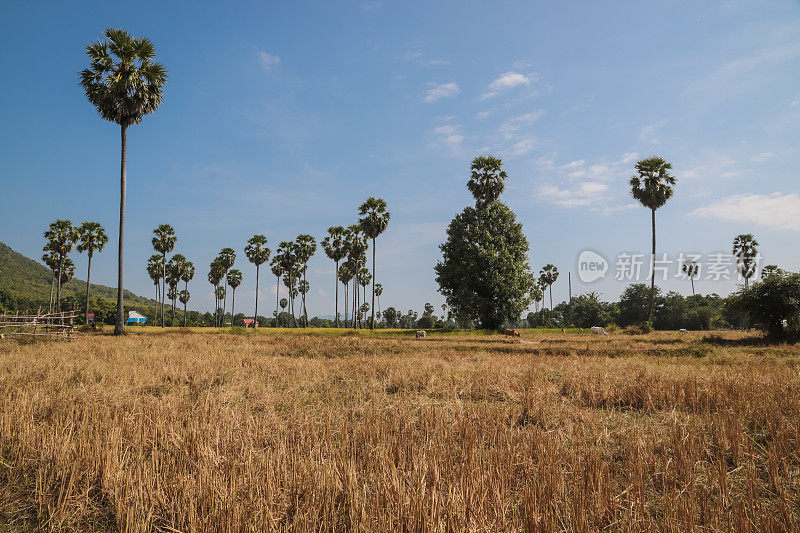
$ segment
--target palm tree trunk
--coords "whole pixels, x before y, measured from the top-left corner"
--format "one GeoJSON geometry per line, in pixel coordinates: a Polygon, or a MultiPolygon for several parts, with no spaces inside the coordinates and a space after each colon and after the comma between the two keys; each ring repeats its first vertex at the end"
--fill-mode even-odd
{"type": "Polygon", "coordinates": [[[375,256],[375,243],[377,239],[373,238],[372,263],[373,261],[372,284],[372,289],[371,312],[371,318],[370,329],[374,329],[375,321],[375,256]]]}
{"type": "Polygon", "coordinates": [[[88,252],[88,267],[87,271],[86,292],[85,318],[85,324],[89,325],[88,324],[89,305],[90,287],[91,264],[92,256],[92,252],[90,249],[88,252]]]}
{"type": "MultiPolygon", "coordinates": [[[[308,323],[308,317],[306,303],[306,292],[303,292],[302,295],[303,319],[303,328],[307,327],[308,323]]],[[[303,280],[305,286],[306,280],[306,273],[307,265],[304,265],[303,280]]]]}
{"type": "Polygon", "coordinates": [[[348,324],[348,312],[349,302],[348,298],[349,288],[349,282],[344,284],[344,318],[345,328],[348,324]]]}
{"type": "Polygon", "coordinates": [[[125,334],[124,323],[123,278],[123,271],[124,257],[123,259],[126,190],[127,181],[126,177],[127,139],[127,126],[124,122],[121,126],[121,164],[120,187],[120,214],[119,227],[118,260],[117,313],[114,334],[119,335],[125,334]]]}
{"type": "Polygon", "coordinates": [[[235,287],[232,292],[232,313],[231,311],[232,317],[231,326],[234,326],[235,308],[235,287]]]}
{"type": "Polygon", "coordinates": [[[253,324],[253,328],[256,329],[257,327],[257,307],[258,303],[259,281],[259,277],[260,265],[257,265],[256,288],[255,305],[254,309],[253,324]]]}
{"type": "Polygon", "coordinates": [[[651,263],[651,285],[649,307],[648,322],[652,322],[653,316],[655,281],[655,268],[656,246],[656,237],[655,214],[655,209],[651,209],[652,244],[651,263]]]}
{"type": "MultiPolygon", "coordinates": [[[[174,327],[175,323],[175,318],[176,302],[176,298],[173,298],[172,301],[171,322],[171,327],[174,327]]],[[[176,286],[176,294],[177,292],[177,284],[176,286]]]]}
{"type": "Polygon", "coordinates": [[[278,318],[280,314],[279,299],[280,280],[280,276],[276,276],[276,306],[275,325],[276,329],[279,325],[279,321],[278,318]]]}
{"type": "Polygon", "coordinates": [[[52,314],[53,312],[53,306],[54,292],[56,279],[55,274],[55,270],[52,270],[51,283],[50,299],[49,308],[49,313],[52,314]]]}
{"type": "Polygon", "coordinates": [[[62,283],[63,259],[63,255],[59,253],[59,266],[57,292],[57,312],[60,313],[61,311],[61,301],[62,283]]]}
{"type": "Polygon", "coordinates": [[[223,305],[222,322],[222,326],[225,327],[226,304],[227,298],[227,290],[228,286],[227,279],[227,271],[226,273],[225,279],[225,283],[224,285],[225,289],[223,295],[223,305]]]}
{"type": "MultiPolygon", "coordinates": [[[[184,302],[184,307],[183,322],[183,326],[186,327],[186,318],[187,302],[184,302]]],[[[185,289],[187,292],[188,294],[188,281],[186,281],[185,284],[185,289]]]]}
{"type": "Polygon", "coordinates": [[[552,295],[552,283],[550,283],[549,286],[549,292],[550,308],[551,312],[553,310],[552,295]]]}
{"type": "Polygon", "coordinates": [[[693,278],[690,278],[692,289],[692,293],[694,297],[695,295],[695,290],[693,280],[693,278]]]}
{"type": "Polygon", "coordinates": [[[161,327],[164,328],[165,326],[165,317],[164,304],[166,292],[166,274],[165,270],[166,262],[166,253],[162,253],[162,288],[160,304],[161,314],[161,327]]]}
{"type": "Polygon", "coordinates": [[[338,259],[335,263],[335,321],[335,325],[338,329],[339,325],[338,300],[338,288],[339,280],[338,276],[339,272],[338,263],[338,259]]]}

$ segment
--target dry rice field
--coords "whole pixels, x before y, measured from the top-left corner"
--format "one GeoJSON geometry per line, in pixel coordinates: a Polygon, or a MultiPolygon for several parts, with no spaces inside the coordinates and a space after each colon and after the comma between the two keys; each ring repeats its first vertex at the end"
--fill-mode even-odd
{"type": "Polygon", "coordinates": [[[403,334],[307,333],[263,330],[241,334],[172,331],[116,337],[86,334],[71,343],[0,341],[0,531],[541,531],[654,530],[790,531],[800,529],[800,346],[763,346],[738,334],[660,333],[638,336],[527,332],[513,342],[498,335],[431,335],[419,341],[403,334]]]}

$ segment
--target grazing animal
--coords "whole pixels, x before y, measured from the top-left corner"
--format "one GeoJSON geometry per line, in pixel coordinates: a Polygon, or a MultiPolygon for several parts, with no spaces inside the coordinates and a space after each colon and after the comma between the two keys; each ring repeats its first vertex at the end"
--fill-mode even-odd
{"type": "Polygon", "coordinates": [[[683,328],[682,328],[678,331],[682,333],[687,333],[687,329],[683,328]]]}
{"type": "Polygon", "coordinates": [[[503,333],[506,336],[516,337],[520,337],[521,336],[519,332],[513,329],[504,329],[503,333]]]}
{"type": "Polygon", "coordinates": [[[415,338],[417,339],[426,337],[426,332],[423,330],[417,330],[416,333],[415,338]]]}
{"type": "Polygon", "coordinates": [[[609,334],[605,331],[603,327],[593,326],[595,327],[591,327],[591,332],[594,334],[598,335],[602,334],[608,336],[609,334]]]}

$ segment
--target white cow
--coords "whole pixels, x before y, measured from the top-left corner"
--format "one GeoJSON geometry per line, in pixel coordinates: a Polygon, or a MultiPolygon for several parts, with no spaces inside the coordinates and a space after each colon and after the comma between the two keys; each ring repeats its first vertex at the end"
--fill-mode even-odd
{"type": "Polygon", "coordinates": [[[609,334],[605,331],[603,327],[593,326],[595,327],[591,327],[591,330],[592,334],[600,335],[601,334],[608,336],[609,334]]]}
{"type": "Polygon", "coordinates": [[[423,330],[419,330],[417,331],[416,332],[416,337],[417,339],[426,337],[426,332],[423,330]]]}

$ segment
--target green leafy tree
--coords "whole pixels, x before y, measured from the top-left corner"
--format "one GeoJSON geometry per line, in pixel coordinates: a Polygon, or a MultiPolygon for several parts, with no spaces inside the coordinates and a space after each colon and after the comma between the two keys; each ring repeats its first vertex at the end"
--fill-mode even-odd
{"type": "Polygon", "coordinates": [[[539,285],[545,288],[549,289],[550,305],[550,309],[553,310],[552,293],[552,286],[556,281],[559,275],[558,268],[551,264],[547,264],[540,270],[539,279],[539,285]]]}
{"type": "Polygon", "coordinates": [[[384,232],[388,226],[390,218],[390,214],[387,210],[387,204],[383,199],[370,197],[359,207],[359,215],[361,215],[359,222],[365,237],[372,240],[372,295],[371,306],[372,312],[370,324],[370,329],[374,329],[375,321],[375,277],[376,238],[384,232]]]}
{"type": "Polygon", "coordinates": [[[167,264],[166,254],[171,252],[175,246],[177,238],[173,227],[167,224],[160,224],[153,232],[152,245],[155,251],[161,254],[162,283],[160,304],[161,320],[161,326],[165,328],[164,305],[166,290],[166,262],[167,264]]]}
{"type": "Polygon", "coordinates": [[[107,40],[87,45],[86,50],[91,65],[80,73],[80,83],[89,101],[97,110],[102,118],[118,124],[121,129],[120,215],[119,226],[117,306],[115,335],[124,334],[123,267],[127,156],[127,128],[132,125],[139,124],[144,116],[156,110],[162,102],[164,85],[167,79],[167,72],[161,64],[154,61],[155,49],[151,41],[145,38],[135,38],[124,30],[109,28],[103,34],[107,40]]]}
{"type": "Polygon", "coordinates": [[[347,254],[346,232],[342,226],[334,226],[328,228],[328,235],[322,241],[322,246],[328,258],[335,262],[335,322],[337,329],[340,325],[339,320],[338,302],[339,288],[339,263],[347,254]]]}
{"type": "Polygon", "coordinates": [[[497,329],[507,320],[516,320],[531,301],[530,294],[534,281],[528,262],[529,244],[513,212],[497,199],[504,188],[505,174],[499,166],[500,159],[479,156],[473,161],[471,177],[468,186],[476,201],[475,207],[467,207],[452,220],[447,230],[447,241],[440,246],[444,258],[434,266],[440,290],[456,316],[478,320],[484,329],[497,329]]]}
{"type": "Polygon", "coordinates": [[[671,164],[659,157],[652,157],[636,162],[635,169],[638,174],[630,178],[631,196],[643,206],[651,210],[652,247],[651,258],[651,283],[648,318],[647,322],[652,322],[655,293],[656,228],[656,210],[663,206],[673,195],[676,178],[670,174],[671,164]]]}
{"type": "Polygon", "coordinates": [[[686,262],[681,266],[682,270],[685,274],[691,281],[692,295],[695,296],[694,280],[697,276],[699,272],[699,265],[695,261],[691,260],[686,262]]]}
{"type": "Polygon", "coordinates": [[[300,291],[302,297],[303,317],[303,326],[307,328],[308,322],[308,317],[306,301],[306,294],[308,291],[308,283],[306,279],[307,264],[311,257],[316,253],[317,245],[313,236],[306,234],[300,234],[295,241],[295,250],[297,261],[300,265],[302,274],[302,280],[306,286],[306,292],[300,291]]]}
{"type": "Polygon", "coordinates": [[[749,280],[755,273],[757,268],[758,248],[759,244],[755,239],[752,234],[741,234],[736,237],[733,242],[733,253],[737,260],[737,268],[744,279],[745,287],[749,285],[749,280]]]}
{"type": "Polygon", "coordinates": [[[183,327],[186,327],[187,312],[186,309],[187,305],[190,300],[190,292],[186,289],[181,290],[178,296],[179,300],[184,307],[183,320],[183,327]]]}
{"type": "Polygon", "coordinates": [[[44,250],[54,252],[58,258],[58,269],[56,299],[56,312],[61,313],[61,299],[64,273],[66,260],[68,260],[68,254],[72,252],[74,245],[79,240],[79,235],[78,231],[69,220],[58,219],[49,225],[48,229],[44,234],[44,238],[48,241],[44,250]]]}
{"type": "Polygon", "coordinates": [[[383,311],[383,316],[385,321],[388,328],[393,328],[397,326],[399,312],[393,307],[389,307],[383,311]]]}
{"type": "Polygon", "coordinates": [[[89,304],[90,298],[90,288],[91,266],[93,256],[95,252],[100,253],[108,241],[108,238],[102,225],[96,222],[91,222],[87,221],[82,223],[78,228],[78,240],[77,251],[80,253],[87,252],[88,264],[86,286],[86,299],[85,320],[88,325],[89,304]]]}
{"type": "MultiPolygon", "coordinates": [[[[641,324],[645,323],[648,319],[651,292],[647,285],[642,283],[637,283],[627,287],[621,296],[618,303],[619,313],[618,322],[620,326],[625,327],[630,325],[641,324]]],[[[660,290],[656,289],[655,298],[660,297],[660,290]]]]}
{"type": "Polygon", "coordinates": [[[538,312],[538,304],[543,300],[544,294],[543,290],[540,284],[535,283],[531,290],[531,298],[534,303],[535,307],[535,311],[538,312]]]}
{"type": "Polygon", "coordinates": [[[259,287],[259,278],[260,266],[269,260],[271,251],[267,246],[267,239],[264,235],[256,234],[248,240],[245,249],[245,254],[249,261],[256,266],[256,294],[253,323],[255,329],[257,326],[257,314],[259,287]]]}
{"type": "Polygon", "coordinates": [[[800,333],[800,274],[791,273],[777,269],[753,284],[742,288],[729,297],[726,303],[726,307],[733,312],[745,314],[752,325],[762,330],[772,339],[781,340],[790,334],[796,336],[800,333]]]}
{"type": "Polygon", "coordinates": [[[233,318],[235,315],[235,293],[236,289],[241,285],[243,279],[242,274],[239,270],[235,269],[231,269],[227,274],[227,284],[232,290],[232,306],[231,310],[232,322],[233,327],[233,318]]]}

